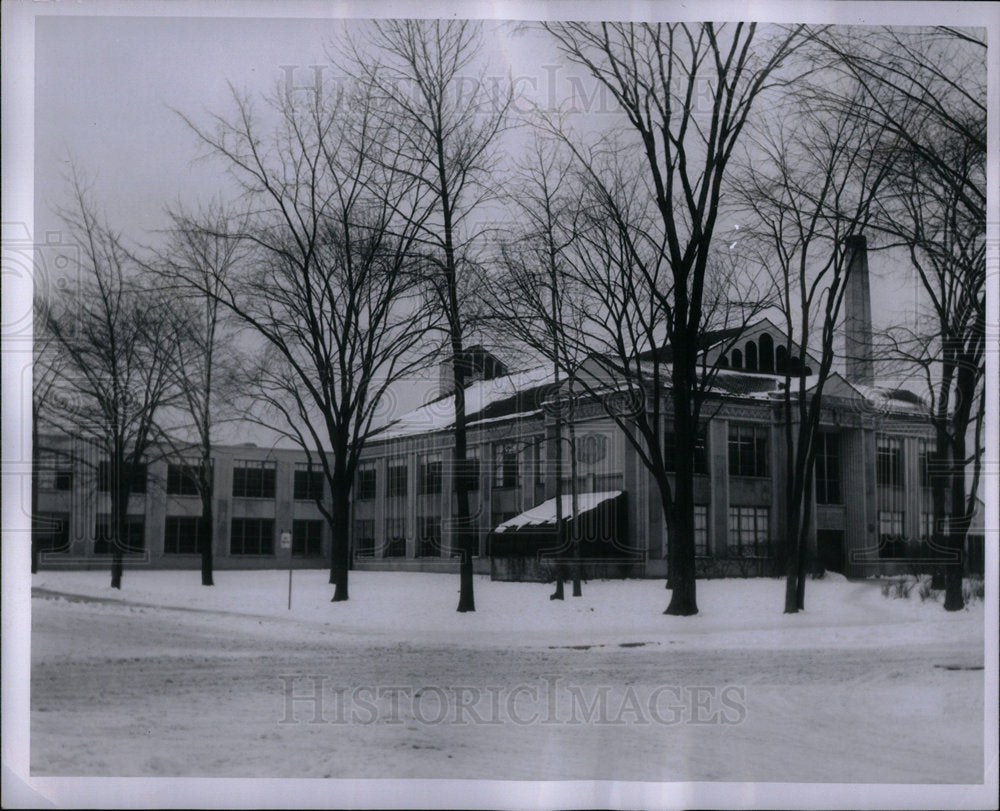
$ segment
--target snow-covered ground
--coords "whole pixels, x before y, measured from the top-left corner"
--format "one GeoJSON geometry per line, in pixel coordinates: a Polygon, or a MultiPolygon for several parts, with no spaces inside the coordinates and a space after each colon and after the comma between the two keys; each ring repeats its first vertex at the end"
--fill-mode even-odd
{"type": "Polygon", "coordinates": [[[678,780],[971,783],[983,780],[983,605],[947,614],[938,603],[883,598],[878,585],[832,577],[807,583],[806,613],[781,614],[784,582],[770,579],[702,581],[698,585],[699,615],[687,619],[662,615],[669,597],[661,581],[598,581],[584,584],[584,597],[552,603],[549,585],[476,581],[476,613],[457,614],[457,575],[354,571],[349,602],[334,604],[324,571],[295,571],[292,610],[287,609],[287,571],[217,572],[215,588],[201,588],[198,573],[130,570],[121,592],[110,590],[106,572],[41,572],[33,578],[32,629],[31,764],[32,774],[678,780]]]}

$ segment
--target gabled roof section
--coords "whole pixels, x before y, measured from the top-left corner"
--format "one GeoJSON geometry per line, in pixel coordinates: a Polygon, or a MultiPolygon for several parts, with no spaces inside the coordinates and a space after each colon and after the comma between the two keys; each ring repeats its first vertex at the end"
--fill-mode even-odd
{"type": "MultiPolygon", "coordinates": [[[[466,411],[468,424],[488,419],[494,419],[535,410],[539,408],[547,390],[555,380],[552,367],[541,367],[488,380],[477,381],[466,388],[466,411]]],[[[435,400],[408,413],[389,425],[373,439],[378,440],[418,434],[447,429],[454,425],[455,398],[453,394],[435,400]]]]}
{"type": "MultiPolygon", "coordinates": [[[[705,332],[698,338],[698,348],[703,351],[740,336],[747,328],[742,326],[705,332]]],[[[639,361],[653,361],[657,356],[662,363],[672,363],[673,357],[673,347],[667,344],[657,349],[650,349],[639,353],[639,361]]]]}

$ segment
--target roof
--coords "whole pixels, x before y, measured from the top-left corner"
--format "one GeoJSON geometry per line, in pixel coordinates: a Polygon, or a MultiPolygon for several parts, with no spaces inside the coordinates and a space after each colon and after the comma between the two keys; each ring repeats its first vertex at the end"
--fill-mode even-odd
{"type": "MultiPolygon", "coordinates": [[[[698,348],[704,350],[724,341],[741,336],[747,331],[748,326],[740,326],[724,329],[707,331],[700,335],[697,342],[698,348]]],[[[656,349],[650,349],[638,354],[639,360],[644,361],[652,360],[657,356],[662,363],[671,363],[673,359],[673,349],[669,344],[656,349]]]]}
{"type": "MultiPolygon", "coordinates": [[[[555,524],[557,515],[557,498],[552,498],[498,525],[494,531],[498,533],[502,533],[508,530],[518,530],[525,527],[555,524]]],[[[602,503],[622,495],[622,490],[591,493],[582,493],[577,495],[578,512],[579,516],[594,509],[602,503]]],[[[563,519],[573,518],[572,505],[572,495],[561,495],[563,519]]]]}
{"type": "MultiPolygon", "coordinates": [[[[471,423],[535,410],[540,407],[546,391],[554,382],[555,376],[552,368],[541,367],[492,379],[478,381],[465,388],[467,422],[471,423]]],[[[411,435],[449,428],[454,424],[455,395],[451,394],[437,399],[403,416],[386,427],[375,439],[384,439],[411,435]]]]}

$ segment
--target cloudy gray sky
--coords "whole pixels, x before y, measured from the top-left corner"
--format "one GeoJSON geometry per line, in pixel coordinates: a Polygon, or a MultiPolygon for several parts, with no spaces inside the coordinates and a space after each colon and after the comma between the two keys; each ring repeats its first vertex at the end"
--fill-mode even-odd
{"type": "MultiPolygon", "coordinates": [[[[71,7],[58,5],[34,19],[34,234],[57,233],[61,226],[53,208],[66,200],[66,174],[71,157],[94,182],[93,192],[112,223],[134,241],[149,242],[164,224],[163,207],[170,202],[205,199],[226,188],[218,163],[194,162],[198,145],[176,110],[206,122],[208,113],[231,110],[228,83],[252,93],[264,92],[282,80],[304,85],[315,80],[313,65],[325,65],[324,80],[333,74],[324,50],[343,24],[332,17],[332,6],[206,4],[198,8],[198,14],[246,12],[246,16],[183,16],[195,8],[186,4],[126,6],[83,1],[71,7]],[[271,15],[283,9],[315,16],[283,17],[252,16],[254,8],[271,15]]],[[[580,75],[562,64],[545,36],[515,33],[511,25],[489,24],[483,52],[498,77],[509,71],[521,93],[540,102],[566,97],[581,81],[580,75]]],[[[929,22],[942,19],[912,4],[795,4],[797,19],[846,22],[929,22]]],[[[909,271],[872,262],[875,323],[898,319],[899,312],[913,305],[915,285],[909,271]]],[[[600,16],[601,4],[586,6],[495,3],[477,8],[480,13],[523,18],[542,8],[553,14],[583,8],[589,16],[600,16]]],[[[988,6],[953,4],[946,22],[986,23],[988,6]]],[[[693,13],[684,6],[651,5],[666,18],[693,13]]],[[[422,398],[433,386],[411,387],[400,408],[422,398]]],[[[766,6],[775,19],[786,18],[793,6],[777,3],[766,6]]],[[[375,11],[406,13],[408,7],[373,4],[375,11]]],[[[342,8],[357,16],[357,5],[342,8]]]]}

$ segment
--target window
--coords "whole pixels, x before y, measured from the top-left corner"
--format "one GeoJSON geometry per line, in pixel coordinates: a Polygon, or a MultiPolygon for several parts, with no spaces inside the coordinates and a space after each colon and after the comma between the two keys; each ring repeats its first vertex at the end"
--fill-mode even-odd
{"type": "Polygon", "coordinates": [[[405,497],[407,494],[407,464],[405,459],[390,459],[388,462],[387,471],[386,494],[388,498],[399,497],[405,497]]]}
{"type": "Polygon", "coordinates": [[[166,490],[168,494],[177,495],[195,496],[199,494],[198,481],[198,468],[193,465],[169,464],[167,474],[167,485],[166,490]]]}
{"type": "Polygon", "coordinates": [[[546,461],[544,455],[545,444],[543,435],[535,438],[533,446],[534,458],[534,473],[533,482],[535,486],[542,486],[544,482],[545,465],[546,461]]]}
{"type": "Polygon", "coordinates": [[[514,488],[518,486],[519,473],[517,449],[513,443],[502,443],[494,445],[494,488],[514,488]]]}
{"type": "Polygon", "coordinates": [[[423,455],[420,459],[418,469],[418,494],[424,495],[441,493],[442,487],[442,463],[440,453],[423,455]]]}
{"type": "Polygon", "coordinates": [[[728,543],[730,553],[736,556],[749,557],[770,557],[769,530],[769,509],[765,507],[740,507],[729,507],[729,534],[728,543]]]}
{"type": "Polygon", "coordinates": [[[165,519],[164,540],[164,554],[198,554],[198,540],[200,517],[177,517],[169,516],[165,519]]]}
{"type": "Polygon", "coordinates": [[[815,459],[816,501],[821,504],[842,504],[840,465],[840,436],[834,433],[820,432],[817,436],[817,447],[815,459]]]}
{"type": "Polygon", "coordinates": [[[295,464],[293,487],[293,499],[301,501],[321,501],[324,493],[324,473],[314,465],[299,462],[295,464]]]}
{"type": "Polygon", "coordinates": [[[355,555],[358,557],[370,557],[374,556],[375,546],[375,521],[371,519],[359,519],[354,521],[354,543],[355,555]]]}
{"type": "Polygon", "coordinates": [[[432,557],[440,555],[441,547],[441,518],[436,516],[419,516],[417,520],[418,524],[418,532],[416,557],[432,557]]]}
{"type": "Polygon", "coordinates": [[[386,546],[384,552],[384,557],[406,557],[406,549],[405,518],[401,517],[391,518],[386,520],[386,546]]]}
{"type": "Polygon", "coordinates": [[[323,521],[317,520],[294,519],[292,523],[292,556],[299,557],[309,556],[314,557],[319,556],[321,552],[323,521]]]}
{"type": "Polygon", "coordinates": [[[35,461],[39,487],[46,490],[65,491],[71,491],[73,478],[72,462],[59,456],[58,454],[51,453],[49,454],[41,454],[35,461]]]}
{"type": "Polygon", "coordinates": [[[931,488],[931,454],[928,440],[921,438],[917,440],[918,450],[918,463],[920,479],[920,486],[923,488],[931,488]]]}
{"type": "Polygon", "coordinates": [[[377,480],[376,466],[374,462],[368,462],[359,466],[357,477],[357,498],[360,500],[370,500],[376,498],[377,480]]]}
{"type": "Polygon", "coordinates": [[[466,448],[466,477],[467,489],[470,491],[478,491],[480,487],[480,452],[478,447],[475,446],[466,448]]]}
{"type": "MultiPolygon", "coordinates": [[[[126,519],[125,536],[122,540],[123,552],[128,553],[138,553],[145,550],[144,516],[130,515],[126,519]]],[[[112,554],[114,545],[113,541],[114,535],[110,514],[99,514],[97,517],[94,550],[94,554],[112,554]]]]}
{"type": "Polygon", "coordinates": [[[879,436],[877,440],[877,481],[880,486],[902,487],[903,483],[902,474],[902,441],[898,438],[879,436]]]}
{"type": "Polygon", "coordinates": [[[59,552],[64,553],[69,551],[69,530],[70,516],[66,513],[42,513],[34,516],[32,522],[32,541],[35,549],[40,552],[59,552]]]}
{"type": "Polygon", "coordinates": [[[878,514],[879,528],[879,552],[881,558],[897,558],[905,555],[904,522],[904,512],[896,510],[880,510],[878,514]]]}
{"type": "Polygon", "coordinates": [[[230,555],[274,555],[274,519],[241,518],[232,520],[230,546],[230,555]]]}
{"type": "MultiPolygon", "coordinates": [[[[694,473],[701,475],[709,475],[706,437],[700,432],[695,441],[694,464],[694,473]]],[[[665,469],[669,472],[676,472],[677,449],[676,444],[676,433],[669,431],[664,434],[664,461],[665,469]]]]}
{"type": "Polygon", "coordinates": [[[233,471],[233,496],[247,498],[274,498],[275,492],[275,462],[247,460],[235,460],[233,471]]]}
{"type": "Polygon", "coordinates": [[[708,505],[694,505],[694,533],[695,555],[704,557],[709,555],[708,546],[708,505]]]}
{"type": "Polygon", "coordinates": [[[728,449],[729,453],[729,473],[734,476],[763,477],[768,476],[768,428],[764,426],[731,423],[729,427],[728,449]]]}
{"type": "Polygon", "coordinates": [[[922,540],[930,540],[933,536],[934,525],[933,518],[933,513],[924,511],[920,513],[920,530],[919,535],[922,540]]]}
{"type": "MultiPolygon", "coordinates": [[[[132,474],[129,491],[131,493],[146,493],[147,467],[145,463],[138,463],[130,467],[132,474]]],[[[116,473],[112,468],[111,462],[103,459],[98,465],[98,491],[109,492],[111,488],[111,484],[116,473]]],[[[124,469],[129,469],[127,462],[124,469]]]]}

